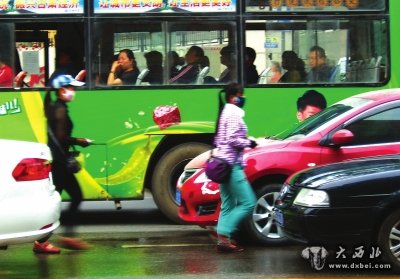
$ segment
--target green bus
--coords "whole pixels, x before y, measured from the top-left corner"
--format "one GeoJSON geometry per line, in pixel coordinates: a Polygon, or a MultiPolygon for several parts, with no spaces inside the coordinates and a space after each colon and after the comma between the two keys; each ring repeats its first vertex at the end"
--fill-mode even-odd
{"type": "Polygon", "coordinates": [[[309,89],[314,89],[324,94],[329,104],[354,94],[378,88],[398,87],[400,75],[400,36],[396,35],[400,22],[396,15],[400,8],[400,1],[394,0],[183,0],[98,0],[17,0],[0,2],[0,28],[2,36],[0,43],[0,72],[6,64],[12,68],[15,80],[2,85],[0,96],[0,138],[46,142],[46,122],[43,112],[43,97],[52,74],[62,71],[69,74],[84,76],[85,86],[79,89],[74,102],[69,105],[71,115],[74,120],[74,136],[92,138],[95,144],[81,150],[80,159],[84,167],[77,175],[83,190],[85,200],[112,200],[118,205],[121,200],[136,200],[144,198],[145,188],[150,190],[159,209],[171,220],[179,222],[175,197],[175,184],[185,165],[191,158],[211,148],[218,105],[218,93],[224,83],[224,76],[229,68],[230,80],[244,84],[247,100],[245,116],[250,135],[257,137],[271,136],[291,126],[296,121],[296,99],[309,89]],[[299,81],[284,81],[273,77],[273,66],[281,66],[283,75],[290,66],[282,62],[282,54],[287,51],[295,52],[306,73],[310,71],[308,58],[310,49],[316,46],[322,48],[331,71],[327,80],[315,81],[305,78],[299,81]],[[123,49],[130,49],[135,54],[135,65],[140,73],[134,84],[108,85],[107,78],[116,55],[123,49]],[[176,83],[172,77],[174,70],[185,65],[186,54],[192,46],[200,47],[204,53],[201,63],[196,64],[198,74],[194,80],[176,83]],[[153,82],[144,76],[151,67],[147,58],[149,52],[161,54],[161,80],[153,82]],[[250,80],[247,70],[254,65],[258,73],[257,79],[250,80]],[[67,67],[62,62],[65,52],[71,64],[67,67]],[[221,59],[227,49],[229,62],[221,59]],[[251,61],[252,50],[256,60],[251,61]]]}

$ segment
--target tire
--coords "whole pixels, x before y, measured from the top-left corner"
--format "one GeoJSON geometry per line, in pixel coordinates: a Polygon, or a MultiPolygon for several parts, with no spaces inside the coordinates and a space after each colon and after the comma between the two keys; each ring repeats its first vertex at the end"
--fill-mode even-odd
{"type": "Polygon", "coordinates": [[[244,227],[247,237],[249,237],[255,242],[260,245],[266,246],[281,245],[288,243],[289,241],[283,234],[275,219],[275,215],[273,210],[273,206],[277,197],[278,197],[282,184],[280,183],[270,183],[256,188],[255,192],[257,199],[256,205],[251,216],[248,217],[245,221],[244,227]]]}
{"type": "Polygon", "coordinates": [[[172,221],[181,224],[184,222],[178,217],[178,205],[175,198],[176,190],[176,184],[180,175],[182,174],[184,167],[189,161],[198,155],[213,148],[207,144],[192,142],[181,144],[171,149],[163,155],[157,164],[154,170],[152,180],[152,193],[154,201],[162,213],[172,221]]]}
{"type": "Polygon", "coordinates": [[[393,212],[383,221],[378,234],[378,246],[382,251],[382,255],[385,263],[390,263],[393,271],[400,274],[400,209],[393,212]]]}

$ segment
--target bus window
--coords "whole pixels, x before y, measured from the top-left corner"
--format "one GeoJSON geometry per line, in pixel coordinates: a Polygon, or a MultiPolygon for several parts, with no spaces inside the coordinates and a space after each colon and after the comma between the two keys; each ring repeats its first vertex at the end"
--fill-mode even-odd
{"type": "MultiPolygon", "coordinates": [[[[98,20],[94,26],[95,35],[94,42],[94,49],[92,52],[92,64],[95,81],[96,86],[107,86],[108,79],[110,74],[115,74],[115,79],[121,79],[120,75],[124,71],[135,71],[135,77],[121,78],[125,81],[119,85],[126,86],[132,86],[136,84],[137,78],[143,70],[147,69],[145,54],[151,51],[155,51],[163,56],[165,55],[165,44],[160,22],[141,22],[140,24],[117,20],[115,21],[108,20],[104,21],[98,20]],[[129,50],[128,52],[133,54],[134,58],[129,58],[126,64],[119,67],[115,70],[115,73],[111,73],[113,62],[118,60],[118,56],[121,51],[127,52],[123,50],[129,50]]],[[[142,79],[141,85],[146,83],[142,79]]]]}
{"type": "MultiPolygon", "coordinates": [[[[284,72],[278,83],[331,84],[356,83],[362,84],[383,82],[388,75],[387,71],[388,67],[386,30],[387,26],[386,20],[371,19],[333,20],[288,20],[278,21],[274,20],[258,21],[246,21],[246,44],[256,47],[257,55],[256,64],[259,69],[269,69],[273,61],[280,62],[284,72]]],[[[268,83],[267,78],[262,83],[268,83]]]]}
{"type": "Polygon", "coordinates": [[[26,76],[22,82],[23,87],[37,88],[50,86],[50,82],[53,77],[62,74],[68,74],[74,77],[84,68],[84,41],[83,26],[82,22],[36,22],[16,23],[15,40],[15,45],[18,55],[17,55],[21,65],[21,71],[25,72],[26,76]]]}
{"type": "Polygon", "coordinates": [[[300,13],[309,12],[313,12],[317,13],[324,12],[341,12],[364,11],[382,11],[385,9],[386,1],[384,0],[373,0],[351,1],[317,1],[309,0],[297,1],[266,0],[246,0],[246,12],[286,12],[288,11],[300,13]]]}
{"type": "MultiPolygon", "coordinates": [[[[215,84],[227,66],[220,63],[220,51],[224,47],[235,43],[233,24],[210,22],[197,22],[192,24],[175,22],[146,22],[139,25],[135,23],[130,24],[125,21],[111,20],[103,21],[99,20],[95,24],[95,39],[92,64],[97,86],[108,87],[113,85],[126,86],[145,86],[195,84],[215,84]],[[126,52],[132,52],[134,60],[126,67],[120,66],[113,67],[113,62],[117,60],[122,50],[126,52]],[[125,79],[130,71],[137,72],[129,79],[125,79]]],[[[234,71],[234,80],[236,80],[236,52],[233,51],[230,65],[234,71]]]]}
{"type": "MultiPolygon", "coordinates": [[[[174,84],[205,84],[226,83],[230,81],[237,81],[237,54],[235,50],[236,42],[236,38],[233,31],[236,26],[232,23],[210,22],[194,22],[190,24],[184,23],[171,23],[169,30],[169,39],[171,43],[169,50],[177,53],[181,57],[187,58],[187,54],[192,47],[201,48],[202,52],[202,56],[196,65],[199,78],[188,82],[177,82],[180,73],[174,74],[171,69],[169,73],[170,78],[169,83],[174,84]],[[225,73],[229,72],[229,78],[225,73]],[[227,55],[224,54],[227,50],[227,55]]],[[[185,65],[190,64],[186,58],[185,65]]]]}

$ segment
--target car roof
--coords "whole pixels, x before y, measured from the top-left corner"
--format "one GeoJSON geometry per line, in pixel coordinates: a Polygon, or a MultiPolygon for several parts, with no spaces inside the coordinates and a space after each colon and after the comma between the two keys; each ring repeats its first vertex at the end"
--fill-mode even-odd
{"type": "Polygon", "coordinates": [[[388,89],[372,91],[364,93],[359,94],[352,97],[364,98],[376,101],[383,100],[395,100],[400,99],[400,88],[396,88],[392,89],[388,89]]]}

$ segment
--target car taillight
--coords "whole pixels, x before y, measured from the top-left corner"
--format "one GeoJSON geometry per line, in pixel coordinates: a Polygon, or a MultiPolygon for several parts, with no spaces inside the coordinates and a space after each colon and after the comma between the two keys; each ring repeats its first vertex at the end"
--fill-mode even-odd
{"type": "Polygon", "coordinates": [[[49,178],[49,174],[51,170],[51,165],[49,161],[44,159],[36,158],[25,158],[17,164],[12,173],[12,175],[16,181],[26,181],[39,180],[49,178]]]}

